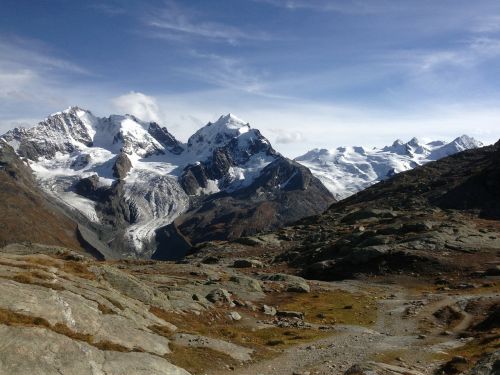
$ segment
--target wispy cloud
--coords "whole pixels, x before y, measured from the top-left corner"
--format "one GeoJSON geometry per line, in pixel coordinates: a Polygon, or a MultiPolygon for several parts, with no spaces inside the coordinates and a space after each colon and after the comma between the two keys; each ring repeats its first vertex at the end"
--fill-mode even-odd
{"type": "Polygon", "coordinates": [[[500,15],[489,15],[481,17],[476,18],[476,21],[472,23],[471,31],[478,33],[493,33],[500,32],[500,15]]]}
{"type": "Polygon", "coordinates": [[[396,64],[401,63],[413,68],[415,72],[422,73],[431,72],[441,68],[451,67],[464,68],[472,68],[491,59],[496,58],[500,56],[500,39],[492,38],[484,36],[477,36],[461,42],[456,48],[446,48],[430,50],[420,50],[398,51],[391,53],[384,57],[385,60],[390,61],[396,64]]]}
{"type": "Polygon", "coordinates": [[[121,15],[126,13],[126,9],[118,2],[109,2],[99,1],[101,2],[97,2],[88,4],[88,7],[95,10],[108,15],[113,16],[121,15]]]}
{"type": "Polygon", "coordinates": [[[76,77],[83,78],[94,77],[90,71],[79,65],[58,56],[46,45],[35,40],[24,39],[14,35],[4,36],[0,35],[0,133],[20,122],[24,123],[42,109],[45,116],[47,108],[60,109],[69,99],[68,91],[74,90],[76,77]]]}
{"type": "Polygon", "coordinates": [[[193,50],[190,53],[192,57],[204,62],[203,66],[197,63],[194,67],[184,70],[188,73],[195,76],[201,80],[219,87],[238,90],[250,93],[263,93],[266,87],[260,74],[250,68],[240,59],[232,57],[224,56],[213,53],[203,53],[193,50]]]}
{"type": "Polygon", "coordinates": [[[26,39],[10,35],[8,37],[4,36],[0,36],[0,64],[5,67],[6,65],[25,68],[35,68],[38,70],[60,70],[73,73],[89,75],[92,74],[87,70],[79,65],[64,59],[56,57],[50,54],[50,48],[38,41],[26,39]]]}
{"type": "Polygon", "coordinates": [[[150,27],[151,31],[150,36],[172,40],[184,40],[188,38],[196,38],[235,44],[242,40],[258,40],[262,41],[271,39],[268,34],[258,31],[247,32],[238,27],[225,24],[204,19],[206,17],[197,12],[182,6],[171,0],[165,2],[163,7],[152,12],[144,18],[145,23],[150,27]]]}
{"type": "Polygon", "coordinates": [[[373,0],[352,0],[348,1],[342,0],[255,0],[253,1],[270,4],[274,6],[292,10],[308,9],[310,10],[334,12],[350,14],[365,14],[385,12],[399,10],[403,7],[399,2],[384,0],[375,1],[373,0]]]}

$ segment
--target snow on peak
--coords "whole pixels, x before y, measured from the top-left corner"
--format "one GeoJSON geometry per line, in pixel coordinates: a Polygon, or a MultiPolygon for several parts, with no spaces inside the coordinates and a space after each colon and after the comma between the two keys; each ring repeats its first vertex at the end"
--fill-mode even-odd
{"type": "Polygon", "coordinates": [[[368,150],[358,147],[339,147],[333,151],[314,149],[295,159],[310,169],[313,174],[322,181],[325,186],[332,192],[337,199],[343,199],[375,183],[385,179],[395,174],[415,167],[453,154],[467,149],[481,147],[482,143],[466,135],[464,135],[448,143],[441,141],[424,142],[414,137],[406,143],[398,139],[390,146],[368,150]]]}
{"type": "Polygon", "coordinates": [[[188,140],[188,150],[192,153],[202,158],[209,156],[215,148],[224,146],[229,143],[232,139],[236,138],[250,130],[250,125],[230,113],[226,115],[220,116],[218,120],[214,123],[210,122],[192,135],[188,140]]]}
{"type": "Polygon", "coordinates": [[[459,147],[463,149],[462,150],[474,148],[482,147],[483,143],[467,135],[463,135],[459,137],[458,137],[451,142],[459,147]]]}

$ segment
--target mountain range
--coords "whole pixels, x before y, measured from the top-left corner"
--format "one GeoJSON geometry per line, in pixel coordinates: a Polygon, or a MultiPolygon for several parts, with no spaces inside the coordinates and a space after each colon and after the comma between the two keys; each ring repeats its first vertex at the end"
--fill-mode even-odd
{"type": "Polygon", "coordinates": [[[398,139],[392,145],[381,148],[349,147],[340,147],[333,150],[323,149],[314,149],[294,159],[310,169],[314,176],[318,178],[332,193],[336,199],[341,200],[376,183],[389,178],[396,174],[465,150],[482,147],[482,143],[466,135],[462,135],[450,142],[438,141],[424,142],[414,137],[406,143],[398,139]]]}
{"type": "Polygon", "coordinates": [[[16,128],[1,136],[18,156],[27,161],[50,204],[55,205],[73,221],[87,246],[109,257],[151,257],[159,259],[181,258],[192,245],[210,240],[230,240],[268,230],[276,229],[305,217],[321,213],[331,204],[397,173],[460,151],[481,146],[480,142],[464,135],[449,143],[438,141],[423,143],[414,138],[406,144],[398,140],[391,146],[382,148],[342,147],[332,151],[315,149],[293,160],[282,156],[259,131],[230,113],[213,122],[209,122],[194,133],[186,143],[180,142],[167,129],[154,122],[143,121],[131,115],[116,115],[100,118],[79,107],[72,107],[52,115],[32,128],[16,128]]]}
{"type": "Polygon", "coordinates": [[[334,201],[333,196],[306,168],[276,152],[260,132],[231,114],[221,117],[214,123],[210,122],[192,135],[186,143],[179,142],[167,129],[153,122],[144,122],[131,115],[98,118],[88,111],[75,106],[54,114],[32,128],[15,128],[1,137],[21,157],[27,160],[44,192],[83,228],[82,233],[94,233],[99,243],[95,248],[109,248],[108,253],[118,257],[131,256],[169,258],[179,255],[193,243],[215,239],[230,239],[268,229],[276,228],[305,216],[320,213],[334,201]]]}

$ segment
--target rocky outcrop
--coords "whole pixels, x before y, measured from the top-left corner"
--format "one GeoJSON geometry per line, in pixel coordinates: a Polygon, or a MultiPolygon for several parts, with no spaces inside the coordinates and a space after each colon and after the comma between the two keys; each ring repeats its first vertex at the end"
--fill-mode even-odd
{"type": "Polygon", "coordinates": [[[173,135],[169,133],[166,127],[162,127],[155,122],[151,122],[149,125],[148,132],[167,149],[171,152],[178,155],[183,152],[183,148],[173,135]]]}
{"type": "Polygon", "coordinates": [[[115,162],[113,166],[113,176],[119,179],[124,179],[132,168],[132,164],[130,160],[126,154],[122,152],[117,157],[115,162]]]}

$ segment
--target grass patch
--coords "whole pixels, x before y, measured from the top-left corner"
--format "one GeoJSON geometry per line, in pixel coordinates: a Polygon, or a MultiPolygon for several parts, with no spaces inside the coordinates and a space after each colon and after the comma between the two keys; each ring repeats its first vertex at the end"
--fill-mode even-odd
{"type": "Polygon", "coordinates": [[[229,356],[220,352],[207,348],[186,347],[170,343],[171,352],[164,357],[170,362],[175,365],[185,369],[194,375],[205,374],[207,370],[222,369],[229,365],[236,366],[238,362],[229,356]]]}
{"type": "Polygon", "coordinates": [[[314,329],[283,328],[275,327],[269,327],[258,329],[245,325],[240,322],[229,321],[227,317],[227,311],[207,311],[198,316],[194,314],[178,314],[153,307],[149,310],[158,317],[176,325],[180,332],[202,335],[227,341],[243,346],[251,348],[255,350],[254,359],[261,359],[270,358],[276,355],[278,349],[282,349],[291,346],[309,342],[323,338],[332,335],[332,331],[326,331],[314,329]]]}
{"type": "Polygon", "coordinates": [[[12,281],[13,280],[19,283],[35,285],[41,286],[47,288],[48,288],[59,291],[66,290],[63,286],[59,284],[42,281],[39,280],[33,277],[35,275],[32,273],[18,273],[12,277],[12,281]]]}
{"type": "Polygon", "coordinates": [[[152,326],[148,326],[148,329],[157,334],[164,337],[169,338],[172,336],[173,331],[166,326],[158,325],[150,325],[152,326]]]}
{"type": "Polygon", "coordinates": [[[496,351],[500,349],[500,330],[496,330],[496,332],[478,337],[461,347],[452,350],[450,353],[453,356],[459,355],[467,358],[472,361],[479,359],[483,355],[496,351]]]}
{"type": "Polygon", "coordinates": [[[92,342],[91,345],[101,350],[106,351],[128,352],[144,352],[144,350],[135,348],[132,350],[121,345],[116,343],[111,342],[107,340],[103,340],[103,341],[96,342],[92,342]]]}
{"type": "Polygon", "coordinates": [[[374,294],[356,294],[341,290],[335,290],[328,292],[317,292],[298,294],[289,294],[285,293],[277,296],[273,296],[273,300],[268,303],[279,306],[279,310],[290,310],[303,312],[307,322],[321,324],[329,324],[338,323],[365,326],[370,326],[376,320],[377,314],[377,303],[374,294]]]}
{"type": "Polygon", "coordinates": [[[0,324],[11,326],[36,326],[50,328],[51,326],[49,322],[46,319],[38,317],[34,317],[19,313],[9,310],[0,308],[0,324]]]}

